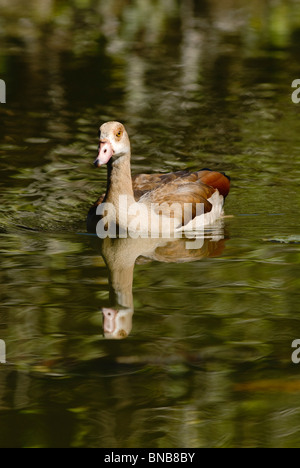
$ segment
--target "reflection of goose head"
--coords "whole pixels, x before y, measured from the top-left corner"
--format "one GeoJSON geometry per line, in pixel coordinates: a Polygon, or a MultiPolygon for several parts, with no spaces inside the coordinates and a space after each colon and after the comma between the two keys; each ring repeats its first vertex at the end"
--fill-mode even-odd
{"type": "Polygon", "coordinates": [[[130,333],[132,328],[132,323],[133,309],[122,309],[102,308],[103,318],[103,330],[105,338],[110,339],[123,339],[127,337],[130,333]]]}
{"type": "Polygon", "coordinates": [[[125,338],[130,334],[132,327],[132,319],[134,311],[133,298],[132,291],[134,267],[136,263],[151,261],[157,261],[165,263],[177,263],[197,261],[202,258],[213,257],[221,255],[225,247],[223,226],[219,226],[219,229],[208,237],[202,238],[198,249],[186,249],[186,239],[158,239],[144,238],[133,239],[129,238],[123,239],[113,239],[107,238],[102,241],[102,254],[107,266],[109,270],[110,298],[112,305],[111,307],[102,309],[103,315],[103,329],[105,338],[110,339],[121,339],[125,338]]]}

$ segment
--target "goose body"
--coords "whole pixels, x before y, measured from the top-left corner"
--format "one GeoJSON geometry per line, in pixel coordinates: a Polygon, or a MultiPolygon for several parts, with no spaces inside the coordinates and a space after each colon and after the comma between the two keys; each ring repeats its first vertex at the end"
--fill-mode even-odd
{"type": "Polygon", "coordinates": [[[206,226],[212,223],[223,215],[224,201],[230,190],[230,179],[225,174],[207,169],[193,172],[185,171],[180,171],[167,174],[140,174],[132,177],[130,164],[131,152],[129,137],[123,125],[118,122],[107,122],[100,127],[99,153],[95,163],[96,168],[107,164],[108,173],[106,193],[99,198],[89,212],[87,220],[87,227],[89,232],[95,232],[104,208],[107,219],[114,218],[116,225],[124,229],[136,230],[140,233],[149,233],[151,227],[151,234],[159,235],[166,231],[177,232],[194,230],[201,226],[206,226]]]}

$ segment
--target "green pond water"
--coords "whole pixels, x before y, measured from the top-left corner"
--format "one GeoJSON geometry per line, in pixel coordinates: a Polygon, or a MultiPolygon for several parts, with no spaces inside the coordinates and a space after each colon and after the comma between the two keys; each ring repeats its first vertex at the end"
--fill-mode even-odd
{"type": "Polygon", "coordinates": [[[27,1],[0,1],[0,79],[6,80],[6,104],[0,104],[0,339],[6,343],[6,364],[0,364],[0,447],[194,448],[201,447],[300,447],[300,366],[291,362],[293,340],[300,339],[299,281],[300,105],[292,103],[292,81],[300,77],[300,4],[296,1],[145,1],[27,1]],[[186,252],[181,242],[153,248],[141,243],[122,240],[104,242],[86,234],[85,217],[90,206],[106,187],[106,169],[95,170],[92,165],[97,152],[98,125],[110,119],[124,122],[132,142],[132,172],[166,172],[187,168],[194,171],[203,167],[225,171],[232,178],[232,188],[226,203],[224,225],[209,232],[201,249],[186,252]],[[106,329],[113,315],[119,316],[122,339],[112,339],[106,329]]]}

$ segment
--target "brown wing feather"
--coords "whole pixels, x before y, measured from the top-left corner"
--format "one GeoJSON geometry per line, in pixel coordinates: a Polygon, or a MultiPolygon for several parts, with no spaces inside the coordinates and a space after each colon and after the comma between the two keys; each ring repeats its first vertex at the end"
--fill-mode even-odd
{"type": "Polygon", "coordinates": [[[216,171],[212,171],[208,169],[204,169],[202,170],[193,172],[185,171],[178,171],[173,173],[163,174],[141,174],[133,176],[133,188],[135,192],[145,194],[146,192],[154,190],[164,185],[174,182],[182,184],[186,184],[190,182],[195,182],[199,181],[218,190],[220,194],[224,196],[224,198],[228,195],[230,188],[230,178],[224,174],[216,171]]]}
{"type": "Polygon", "coordinates": [[[204,205],[204,213],[210,212],[212,208],[211,204],[208,200],[216,190],[200,181],[186,181],[184,185],[181,178],[176,179],[163,185],[145,194],[140,200],[144,202],[158,205],[155,211],[159,214],[167,215],[172,218],[182,216],[182,225],[186,224],[193,219],[194,219],[197,213],[197,207],[200,203],[204,205]],[[184,204],[190,204],[192,209],[189,213],[184,210],[184,204]]]}
{"type": "Polygon", "coordinates": [[[226,198],[229,193],[230,189],[230,178],[224,174],[219,172],[207,170],[201,170],[203,171],[199,171],[199,177],[202,182],[218,190],[221,195],[225,198],[226,198]]]}

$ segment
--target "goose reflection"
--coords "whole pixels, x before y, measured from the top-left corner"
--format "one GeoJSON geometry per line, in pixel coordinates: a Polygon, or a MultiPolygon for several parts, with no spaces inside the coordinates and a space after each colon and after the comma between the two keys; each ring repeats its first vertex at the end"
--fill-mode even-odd
{"type": "Polygon", "coordinates": [[[123,339],[128,337],[132,329],[133,316],[134,312],[133,287],[133,278],[135,265],[155,261],[166,263],[176,263],[191,262],[211,257],[215,257],[221,255],[225,247],[225,242],[223,224],[221,220],[212,231],[205,232],[204,236],[193,240],[193,248],[187,248],[187,238],[173,239],[161,239],[142,238],[134,239],[130,238],[122,239],[121,238],[113,239],[107,238],[101,241],[101,254],[106,264],[109,271],[110,301],[110,306],[102,309],[103,319],[103,331],[105,339],[123,339]]]}

